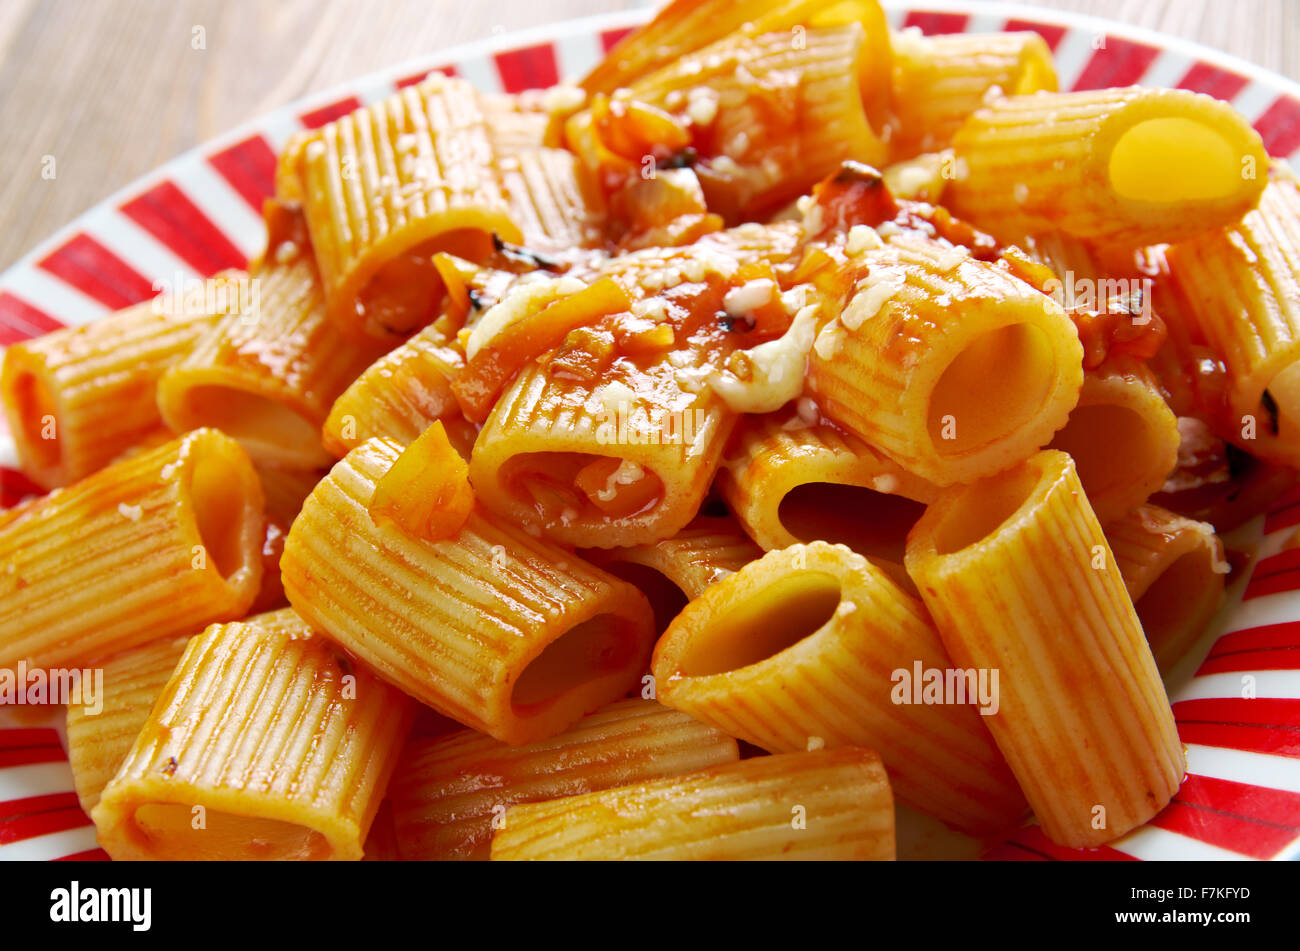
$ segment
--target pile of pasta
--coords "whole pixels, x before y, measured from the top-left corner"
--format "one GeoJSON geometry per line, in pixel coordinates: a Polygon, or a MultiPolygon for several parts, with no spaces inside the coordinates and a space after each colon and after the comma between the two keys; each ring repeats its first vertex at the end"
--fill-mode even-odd
{"type": "Polygon", "coordinates": [[[263,256],[194,290],[8,348],[2,392],[25,472],[50,493],[0,515],[0,667],[102,667],[107,679],[103,713],[68,708],[68,742],[79,795],[113,858],[894,858],[896,802],[988,842],[1031,820],[1062,846],[1095,848],[1150,820],[1178,790],[1186,763],[1162,679],[1194,646],[1222,599],[1229,565],[1217,533],[1245,523],[1294,480],[1300,437],[1300,192],[1229,105],[1193,93],[1141,87],[1060,93],[1047,45],[1036,33],[926,37],[890,31],[875,0],[674,0],[577,85],[508,97],[439,74],[289,141],[279,161],[263,256]]]}

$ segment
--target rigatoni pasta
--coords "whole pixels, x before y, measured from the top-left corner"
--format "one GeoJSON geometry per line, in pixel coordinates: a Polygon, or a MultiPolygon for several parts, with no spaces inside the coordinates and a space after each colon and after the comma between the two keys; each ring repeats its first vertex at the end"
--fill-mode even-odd
{"type": "Polygon", "coordinates": [[[769,751],[784,752],[824,747],[865,746],[878,752],[890,773],[892,786],[899,799],[965,831],[987,835],[1013,827],[1025,809],[1024,801],[975,704],[982,704],[996,717],[995,684],[970,682],[971,693],[959,701],[937,705],[913,703],[913,691],[897,689],[903,678],[921,680],[922,672],[951,668],[938,635],[921,605],[863,557],[842,547],[816,542],[770,553],[706,590],[675,619],[655,648],[653,671],[661,701],[769,751]]]}
{"type": "Polygon", "coordinates": [[[431,320],[442,284],[429,259],[436,250],[451,251],[467,258],[490,254],[492,234],[516,243],[523,235],[510,217],[507,198],[498,174],[487,119],[472,85],[437,73],[425,81],[322,127],[295,147],[302,202],[325,291],[328,313],[340,331],[354,339],[369,337],[394,342],[431,320]]]}
{"type": "Polygon", "coordinates": [[[946,148],[961,125],[991,98],[1057,91],[1057,78],[1049,47],[1037,32],[921,36],[920,31],[912,28],[893,35],[892,90],[894,133],[889,140],[889,153],[894,160],[946,148]]]}
{"type": "Polygon", "coordinates": [[[657,634],[661,634],[688,601],[698,598],[706,588],[761,556],[763,552],[740,529],[731,518],[701,515],[672,537],[658,542],[607,549],[585,549],[580,553],[594,564],[635,585],[645,594],[654,611],[657,634]]]}
{"type": "Polygon", "coordinates": [[[911,585],[901,565],[907,532],[939,490],[929,482],[910,473],[857,438],[825,422],[810,401],[797,411],[750,417],[742,425],[718,480],[723,495],[749,535],[765,550],[781,549],[797,543],[819,540],[845,544],[885,569],[898,582],[911,585]]]}
{"type": "Polygon", "coordinates": [[[256,461],[297,468],[327,465],[330,458],[321,445],[320,429],[335,398],[382,352],[378,346],[347,341],[326,316],[324,294],[302,216],[296,209],[267,204],[268,247],[264,259],[249,275],[257,290],[256,298],[239,311],[225,315],[181,360],[165,372],[158,384],[158,405],[165,421],[176,433],[209,425],[237,438],[256,461]]]}
{"type": "Polygon", "coordinates": [[[1065,425],[1054,437],[1049,447],[1066,451],[1073,457],[1079,477],[1098,520],[1105,525],[1133,510],[1161,488],[1176,465],[1180,438],[1176,418],[1162,395],[1154,375],[1140,361],[1116,360],[1086,372],[1078,401],[1065,425]]]}
{"type": "Polygon", "coordinates": [[[966,482],[1008,467],[1049,441],[1077,401],[1082,380],[1081,351],[1075,327],[1055,301],[1000,268],[975,257],[967,249],[904,234],[862,257],[867,268],[842,313],[820,331],[809,358],[808,382],[824,414],[914,474],[938,485],[966,482]],[[944,312],[955,307],[962,311],[960,321],[943,320],[944,312]]]}
{"type": "Polygon", "coordinates": [[[216,430],[202,429],[118,463],[35,502],[0,525],[0,668],[23,661],[36,668],[95,660],[155,638],[191,631],[207,622],[239,618],[258,593],[262,570],[260,551],[264,535],[263,495],[256,472],[240,444],[216,430]]]}
{"type": "Polygon", "coordinates": [[[1067,454],[1048,449],[1009,471],[944,493],[927,511],[910,536],[906,562],[956,664],[1001,672],[999,712],[987,722],[1043,829],[1052,840],[1075,849],[1110,841],[1149,819],[1166,805],[1182,781],[1186,762],[1166,693],[1118,567],[1080,485],[1072,462],[1067,454]]]}
{"type": "Polygon", "coordinates": [[[1167,674],[1202,634],[1223,600],[1228,564],[1224,558],[1223,545],[1209,524],[1182,517],[1154,505],[1142,505],[1105,527],[1107,539],[1161,674],[1167,674]]]}
{"type": "Polygon", "coordinates": [[[476,510],[456,535],[433,543],[373,517],[369,507],[377,484],[402,454],[396,443],[375,439],[350,452],[312,493],[287,537],[281,568],[288,600],[306,620],[370,665],[376,672],[434,709],[507,743],[521,744],[556,734],[585,714],[625,693],[645,671],[652,632],[651,610],[638,590],[511,524],[476,510]]]}
{"type": "MultiPolygon", "coordinates": [[[[69,708],[70,757],[79,794],[113,858],[915,858],[964,833],[963,854],[1033,817],[1063,847],[1098,847],[1150,820],[1179,789],[1185,762],[1160,672],[1181,671],[1223,597],[1228,569],[1250,544],[1251,520],[1294,489],[1299,458],[1300,187],[1232,107],[1184,90],[1102,89],[1060,94],[1046,39],[1033,32],[975,36],[891,32],[877,0],[672,0],[576,85],[506,94],[475,89],[479,68],[380,85],[302,119],[277,156],[265,251],[236,270],[82,328],[9,347],[0,392],[26,475],[52,492],[0,512],[0,683],[33,666],[100,665],[104,707],[69,708]]],[[[212,159],[245,199],[271,177],[267,134],[212,159]]],[[[488,54],[509,88],[551,57],[540,48],[488,54]]]]}
{"type": "Polygon", "coordinates": [[[1227,103],[1188,91],[1134,87],[1065,93],[1040,93],[996,99],[969,118],[953,138],[958,173],[946,195],[955,212],[1000,236],[1057,228],[1070,234],[1131,247],[1186,238],[1233,223],[1256,203],[1264,184],[1268,160],[1258,135],[1227,103]]]}
{"type": "Polygon", "coordinates": [[[405,697],[353,662],[288,609],[231,624],[212,626],[191,641],[121,767],[92,812],[101,845],[116,859],[361,859],[365,840],[411,722],[411,704],[405,697]]]}
{"type": "Polygon", "coordinates": [[[68,704],[66,724],[68,756],[80,805],[88,815],[99,801],[102,790],[118,771],[147,720],[155,702],[170,679],[191,638],[185,636],[156,639],[114,655],[100,663],[104,679],[103,707],[95,712],[77,704],[68,704]]]}
{"type": "Polygon", "coordinates": [[[1300,412],[1300,290],[1300,187],[1288,174],[1274,174],[1256,207],[1227,229],[1171,247],[1167,253],[1172,280],[1184,296],[1194,328],[1223,359],[1227,372],[1228,426],[1251,438],[1246,442],[1256,454],[1295,466],[1300,460],[1296,445],[1300,412]]]}
{"type": "Polygon", "coordinates": [[[556,737],[513,748],[471,731],[409,742],[399,764],[391,791],[399,850],[405,860],[487,859],[494,828],[500,828],[507,808],[520,803],[543,801],[682,774],[738,760],[736,740],[692,718],[647,699],[619,701],[587,716],[556,737]]]}
{"type": "Polygon", "coordinates": [[[874,752],[848,747],[837,750],[760,757],[687,775],[540,803],[514,806],[505,812],[503,827],[493,835],[491,854],[493,861],[561,858],[595,860],[626,859],[658,860],[827,859],[890,860],[895,858],[893,802],[888,779],[874,752]]]}
{"type": "Polygon", "coordinates": [[[147,301],[87,325],[62,330],[6,348],[0,374],[0,392],[24,472],[46,490],[66,486],[107,465],[126,450],[166,431],[154,396],[159,379],[170,365],[184,357],[223,314],[240,310],[247,288],[243,274],[222,273],[188,292],[147,301]]]}

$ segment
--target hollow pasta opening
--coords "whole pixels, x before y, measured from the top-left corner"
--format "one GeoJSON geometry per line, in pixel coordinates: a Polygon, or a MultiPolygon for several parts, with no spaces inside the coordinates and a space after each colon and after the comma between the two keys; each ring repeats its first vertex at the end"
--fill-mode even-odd
{"type": "Polygon", "coordinates": [[[190,491],[201,542],[208,558],[224,579],[229,579],[244,567],[248,553],[244,544],[245,525],[249,512],[244,500],[242,473],[231,460],[218,453],[202,453],[196,461],[190,479],[190,491]]]}
{"type": "Polygon", "coordinates": [[[845,545],[863,555],[880,557],[899,563],[903,561],[907,533],[925,511],[925,505],[902,496],[879,492],[865,487],[823,482],[809,482],[795,487],[780,500],[777,517],[788,532],[801,542],[818,540],[845,545]]]}
{"type": "Polygon", "coordinates": [[[14,387],[15,404],[20,424],[34,467],[42,469],[52,469],[59,465],[62,455],[62,448],[58,416],[53,397],[44,383],[36,374],[22,373],[17,377],[14,387]]]}
{"type": "Polygon", "coordinates": [[[1153,447],[1145,419],[1131,408],[1110,404],[1095,404],[1074,409],[1065,427],[1057,433],[1050,447],[1069,453],[1074,460],[1080,480],[1090,498],[1129,484],[1150,468],[1149,455],[1153,447]]]}
{"type": "Polygon", "coordinates": [[[584,518],[627,518],[647,513],[655,508],[664,496],[663,480],[654,472],[618,457],[574,452],[532,452],[513,455],[502,467],[498,477],[501,483],[518,502],[535,511],[544,522],[572,523],[584,518]]]}
{"type": "Polygon", "coordinates": [[[1134,606],[1149,643],[1158,655],[1160,648],[1179,638],[1189,622],[1194,622],[1203,612],[1203,606],[1208,597],[1217,601],[1219,588],[1205,584],[1212,568],[1208,565],[1209,553],[1201,548],[1181,556],[1165,569],[1136,602],[1134,606]]]}
{"type": "Polygon", "coordinates": [[[235,859],[260,860],[322,860],[329,856],[331,849],[326,839],[320,833],[300,825],[272,819],[242,816],[210,809],[199,811],[189,805],[165,803],[150,803],[136,807],[132,819],[134,830],[143,840],[148,853],[157,859],[179,861],[235,859]]]}
{"type": "Polygon", "coordinates": [[[970,546],[993,534],[1025,504],[1039,483],[1039,473],[1031,466],[1023,466],[975,484],[961,493],[936,527],[934,533],[935,550],[938,555],[948,555],[970,546]]]}
{"type": "Polygon", "coordinates": [[[479,229],[454,229],[417,245],[385,262],[362,287],[357,296],[357,308],[371,324],[393,334],[409,334],[439,317],[444,291],[443,281],[431,259],[436,252],[447,252],[467,260],[486,261],[493,253],[491,235],[479,229]]]}
{"type": "Polygon", "coordinates": [[[526,667],[514,686],[511,701],[516,714],[525,715],[594,679],[618,670],[626,665],[636,650],[635,630],[627,619],[610,613],[603,613],[576,625],[550,644],[526,667]]]}
{"type": "Polygon", "coordinates": [[[282,456],[287,452],[298,452],[316,455],[320,453],[320,432],[318,426],[278,400],[237,388],[219,385],[199,385],[185,390],[181,412],[183,422],[193,428],[208,426],[219,429],[239,442],[256,456],[282,456]]]}
{"type": "Polygon", "coordinates": [[[671,622],[688,603],[688,598],[681,588],[660,571],[644,565],[627,562],[613,562],[603,566],[604,570],[634,585],[646,596],[653,610],[656,635],[663,633],[671,622]]]}
{"type": "Polygon", "coordinates": [[[1125,132],[1114,145],[1110,154],[1108,171],[1111,187],[1120,197],[1134,201],[1168,203],[1219,198],[1233,194],[1241,185],[1241,165],[1239,157],[1224,136],[1212,128],[1194,120],[1180,117],[1164,117],[1139,122],[1125,132]]]}
{"type": "Polygon", "coordinates": [[[708,627],[692,640],[678,663],[684,676],[709,676],[751,666],[778,654],[815,633],[833,618],[841,598],[841,585],[837,578],[825,572],[800,571],[785,576],[756,592],[742,603],[730,605],[726,612],[710,619],[708,627]]]}
{"type": "Polygon", "coordinates": [[[1018,322],[978,335],[956,356],[943,373],[931,393],[927,424],[929,434],[938,455],[946,457],[968,453],[1005,439],[1029,424],[1039,413],[1050,392],[1056,375],[1053,351],[1047,335],[1036,326],[1018,322]]]}

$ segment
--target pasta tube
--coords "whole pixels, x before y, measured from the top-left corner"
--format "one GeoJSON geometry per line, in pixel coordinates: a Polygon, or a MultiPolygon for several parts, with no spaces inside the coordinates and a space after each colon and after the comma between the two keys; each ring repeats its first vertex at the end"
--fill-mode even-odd
{"type": "Polygon", "coordinates": [[[878,757],[868,749],[843,749],[759,757],[682,776],[508,808],[502,828],[494,834],[490,853],[493,860],[562,859],[593,860],[628,859],[656,860],[837,859],[894,860],[895,854],[893,799],[887,777],[878,757]]]}
{"type": "MultiPolygon", "coordinates": [[[[869,121],[859,83],[865,55],[869,55],[866,32],[858,22],[805,30],[798,41],[788,29],[754,35],[736,34],[673,61],[629,85],[630,99],[674,116],[685,131],[684,145],[696,149],[702,160],[696,165],[710,207],[728,219],[753,218],[799,196],[850,158],[882,166],[886,149],[869,121]]],[[[569,146],[590,160],[583,136],[584,122],[602,123],[598,100],[592,111],[571,118],[566,129],[569,146]]],[[[675,153],[671,143],[656,138],[651,144],[675,153]]],[[[638,161],[641,154],[629,148],[622,157],[638,161]]]]}
{"type": "Polygon", "coordinates": [[[806,420],[802,412],[786,412],[750,417],[743,423],[719,477],[723,497],[751,537],[765,550],[781,549],[800,542],[823,541],[844,544],[873,561],[906,589],[911,585],[902,565],[906,533],[938,491],[933,485],[909,473],[856,438],[820,420],[814,405],[806,420]]]}
{"type": "Polygon", "coordinates": [[[1160,490],[1177,464],[1180,439],[1177,419],[1167,405],[1152,373],[1138,361],[1122,360],[1109,362],[1097,370],[1086,372],[1078,403],[1049,446],[1070,453],[1093,510],[1103,526],[1120,518],[1160,490]]]}
{"type": "Polygon", "coordinates": [[[501,178],[510,208],[511,219],[517,223],[527,248],[554,254],[571,252],[575,248],[598,248],[604,244],[606,210],[603,196],[598,185],[573,154],[563,149],[537,148],[522,152],[503,155],[498,161],[501,178]]]}
{"type": "Polygon", "coordinates": [[[256,461],[287,467],[306,468],[326,465],[331,459],[321,445],[320,429],[334,400],[381,352],[377,346],[347,342],[326,316],[324,296],[300,211],[271,203],[267,205],[268,247],[266,258],[251,271],[258,293],[252,307],[227,315],[195,345],[189,354],[165,372],[158,384],[158,404],[164,419],[175,433],[210,425],[237,439],[256,461]]]}
{"type": "Polygon", "coordinates": [[[127,449],[166,431],[154,398],[158,380],[172,363],[185,356],[225,311],[237,309],[247,288],[240,273],[228,272],[216,276],[180,299],[156,298],[80,327],[64,329],[7,347],[0,372],[0,392],[23,471],[45,490],[66,486],[107,465],[127,449]]]}
{"type": "Polygon", "coordinates": [[[1096,847],[1147,821],[1167,804],[1180,785],[1186,763],[1166,693],[1116,563],[1084,494],[1068,454],[1052,450],[1039,453],[1007,473],[944,493],[927,511],[909,537],[906,565],[921,591],[955,664],[1001,671],[1000,710],[987,722],[1047,836],[1067,848],[1096,847]]]}
{"type": "Polygon", "coordinates": [[[914,692],[899,685],[952,667],[938,635],[922,607],[866,559],[842,547],[816,542],[771,552],[706,590],[683,610],[656,645],[652,668],[660,701],[769,751],[786,752],[815,747],[869,746],[881,755],[898,799],[963,830],[989,835],[1013,827],[1026,809],[1024,801],[983,720],[996,720],[996,683],[961,677],[962,694],[940,703],[914,702],[914,692]],[[994,715],[982,716],[975,703],[994,715]]]}
{"type": "Polygon", "coordinates": [[[1300,465],[1300,341],[1300,187],[1288,177],[1275,175],[1255,208],[1225,230],[1169,248],[1167,257],[1175,286],[1182,293],[1193,328],[1222,359],[1227,371],[1228,434],[1253,454],[1293,466],[1300,465]]]}
{"type": "Polygon", "coordinates": [[[893,134],[889,141],[890,155],[897,159],[946,148],[961,125],[991,98],[1031,94],[1043,90],[1056,93],[1058,85],[1051,51],[1039,33],[953,34],[923,37],[918,30],[910,29],[892,35],[893,66],[892,97],[895,120],[893,134]]]}
{"type": "Polygon", "coordinates": [[[738,761],[737,742],[710,727],[651,701],[635,699],[617,702],[587,716],[557,737],[519,747],[508,747],[472,731],[408,743],[390,789],[400,853],[406,860],[487,859],[492,835],[509,805],[542,801],[672,776],[738,761]]]}
{"type": "Polygon", "coordinates": [[[582,552],[593,564],[637,586],[650,602],[655,614],[656,631],[661,634],[689,600],[696,598],[710,585],[761,556],[762,552],[739,528],[731,518],[702,516],[696,518],[677,534],[661,541],[611,549],[589,549],[582,552]]]}
{"type": "Polygon", "coordinates": [[[1073,235],[1130,247],[1181,240],[1234,223],[1259,200],[1268,161],[1259,136],[1231,106],[1208,96],[1181,90],[1134,87],[1069,93],[1041,93],[997,99],[968,119],[953,139],[958,171],[945,196],[955,213],[1002,238],[1057,228],[1073,235]]]}
{"type": "MultiPolygon", "coordinates": [[[[368,368],[335,401],[325,422],[322,437],[325,448],[339,458],[368,439],[383,436],[406,446],[434,421],[443,420],[451,432],[472,426],[461,419],[460,410],[449,385],[454,374],[464,367],[464,355],[439,328],[431,326],[422,330],[405,343],[395,348],[368,368]]],[[[477,429],[469,428],[468,443],[472,445],[477,429]]]]}
{"type": "MultiPolygon", "coordinates": [[[[524,369],[496,404],[478,436],[471,461],[471,479],[482,502],[498,514],[568,545],[599,548],[652,542],[675,534],[694,517],[710,486],[736,416],[711,388],[687,389],[679,367],[661,359],[643,371],[624,361],[596,382],[568,379],[536,364],[524,369]]],[[[700,351],[686,352],[699,360],[700,351]]]]}
{"type": "Polygon", "coordinates": [[[1106,536],[1161,673],[1166,675],[1203,634],[1222,601],[1228,568],[1221,544],[1211,525],[1182,517],[1153,505],[1142,505],[1106,527],[1106,536]]]}
{"type": "Polygon", "coordinates": [[[245,860],[249,859],[358,860],[412,719],[412,703],[315,633],[292,611],[285,610],[235,623],[214,625],[191,641],[121,767],[92,812],[101,846],[115,859],[245,860]]]}
{"type": "Polygon", "coordinates": [[[917,476],[940,485],[970,481],[1015,464],[1046,443],[1064,424],[1082,386],[1082,352],[1075,327],[1057,302],[997,266],[972,257],[966,250],[905,234],[863,257],[868,269],[839,318],[822,329],[810,355],[808,382],[825,415],[917,476]]]}
{"type": "Polygon", "coordinates": [[[213,429],[196,430],[158,448],[127,459],[41,499],[0,526],[0,642],[0,668],[25,660],[31,667],[49,667],[97,659],[150,640],[193,630],[206,623],[239,617],[256,597],[263,572],[260,551],[264,536],[263,494],[255,471],[239,444],[213,429]]]}
{"type": "Polygon", "coordinates": [[[118,771],[146,722],[155,702],[171,677],[190,639],[185,636],[155,640],[112,656],[101,663],[105,686],[102,709],[96,714],[77,704],[68,704],[66,724],[68,755],[81,808],[89,814],[99,801],[102,790],[118,771]]]}
{"type": "Polygon", "coordinates": [[[297,169],[303,192],[303,205],[325,292],[329,316],[343,333],[353,338],[368,336],[394,343],[433,319],[443,286],[430,258],[435,251],[450,251],[464,258],[481,260],[492,252],[491,234],[516,244],[523,236],[509,216],[509,204],[497,170],[488,124],[476,92],[467,81],[437,75],[322,127],[301,143],[297,169]]]}
{"type": "Polygon", "coordinates": [[[865,31],[865,47],[859,66],[859,85],[868,117],[878,129],[883,126],[889,101],[890,38],[883,10],[876,0],[851,0],[842,3],[825,0],[759,0],[740,5],[728,0],[676,0],[665,5],[652,21],[621,40],[583,80],[581,86],[591,93],[610,93],[627,86],[665,62],[670,62],[731,34],[787,33],[793,42],[799,35],[799,27],[822,27],[858,22],[865,31]]]}
{"type": "Polygon", "coordinates": [[[509,744],[522,744],[559,733],[583,715],[625,693],[645,671],[652,633],[651,610],[639,591],[557,547],[478,510],[472,514],[456,536],[434,543],[408,534],[392,522],[377,523],[368,509],[376,485],[402,453],[397,443],[375,439],[350,452],[313,491],[289,533],[280,567],[288,600],[303,617],[399,687],[445,715],[509,744]]]}

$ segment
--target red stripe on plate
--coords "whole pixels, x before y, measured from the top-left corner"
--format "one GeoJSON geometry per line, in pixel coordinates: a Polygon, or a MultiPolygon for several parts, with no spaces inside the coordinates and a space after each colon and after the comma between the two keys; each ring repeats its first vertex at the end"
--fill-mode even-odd
{"type": "Polygon", "coordinates": [[[60,744],[58,732],[51,728],[15,728],[0,730],[0,750],[54,746],[59,748],[60,744]]]}
{"type": "Polygon", "coordinates": [[[16,817],[0,821],[0,845],[90,825],[90,821],[80,807],[75,807],[16,817]]]}
{"type": "Polygon", "coordinates": [[[607,53],[620,41],[629,34],[633,32],[634,28],[630,27],[602,31],[599,35],[603,50],[607,53]]]}
{"type": "Polygon", "coordinates": [[[1039,33],[1043,38],[1051,50],[1055,51],[1064,37],[1067,31],[1064,27],[1027,20],[1013,18],[1006,21],[1003,27],[1004,31],[1011,32],[1030,31],[1039,33]]]}
{"type": "Polygon", "coordinates": [[[308,112],[300,114],[299,119],[307,128],[317,128],[342,117],[362,107],[360,100],[355,97],[349,97],[308,112]]]}
{"type": "Polygon", "coordinates": [[[1260,560],[1256,565],[1252,574],[1252,580],[1257,580],[1300,568],[1300,548],[1286,550],[1260,560]]]}
{"type": "Polygon", "coordinates": [[[505,92],[514,93],[528,89],[549,87],[558,83],[558,69],[554,44],[544,43],[498,53],[494,57],[505,92]]]}
{"type": "Polygon", "coordinates": [[[239,250],[173,182],[166,180],[121,206],[121,211],[151,234],[205,277],[223,269],[242,267],[247,263],[239,250]]]}
{"type": "Polygon", "coordinates": [[[264,200],[274,194],[275,176],[277,161],[276,154],[265,138],[259,135],[251,137],[214,155],[208,157],[208,161],[213,167],[257,213],[261,214],[264,200]]]}
{"type": "Polygon", "coordinates": [[[903,28],[916,27],[925,35],[963,33],[970,19],[969,15],[963,14],[916,11],[908,14],[904,21],[903,28]]]}
{"type": "Polygon", "coordinates": [[[1179,701],[1172,706],[1176,720],[1183,722],[1197,721],[1264,726],[1279,730],[1288,729],[1300,730],[1300,700],[1280,698],[1256,698],[1226,697],[1179,701]]]}
{"type": "Polygon", "coordinates": [[[1008,841],[993,847],[984,852],[980,857],[982,861],[1031,861],[1040,862],[1053,861],[1049,857],[1013,842],[1008,841]]]}
{"type": "Polygon", "coordinates": [[[64,324],[58,320],[24,301],[8,291],[0,291],[0,345],[8,345],[63,328],[64,324]]]}
{"type": "Polygon", "coordinates": [[[1054,860],[1071,861],[1136,861],[1133,857],[1108,847],[1088,850],[1063,847],[1051,841],[1037,825],[1021,827],[1008,842],[1033,850],[1054,860]]]}
{"type": "Polygon", "coordinates": [[[1272,858],[1296,837],[1295,830],[1263,823],[1206,808],[1194,806],[1175,800],[1149,821],[1149,825],[1172,831],[1221,848],[1260,859],[1272,858]]]}
{"type": "Polygon", "coordinates": [[[433,73],[441,73],[447,76],[452,77],[459,75],[455,65],[445,65],[400,79],[394,84],[398,88],[405,88],[409,86],[415,85],[421,82],[433,73]]]}
{"type": "Polygon", "coordinates": [[[1271,574],[1261,578],[1252,577],[1243,594],[1243,600],[1250,600],[1262,596],[1292,591],[1300,587],[1300,568],[1294,568],[1271,574]]]}
{"type": "Polygon", "coordinates": [[[1104,46],[1095,51],[1073,86],[1073,90],[1089,90],[1133,85],[1139,81],[1159,52],[1158,48],[1108,35],[1103,38],[1104,46]]]}
{"type": "Polygon", "coordinates": [[[1273,650],[1253,650],[1208,658],[1197,672],[1198,676],[1218,673],[1272,670],[1300,670],[1300,648],[1290,647],[1273,650]]]}
{"type": "Polygon", "coordinates": [[[0,750],[0,768],[4,768],[65,761],[66,757],[61,747],[54,747],[23,748],[8,750],[0,750]]]}
{"type": "Polygon", "coordinates": [[[1254,122],[1254,127],[1261,137],[1266,150],[1271,156],[1286,157],[1300,148],[1300,101],[1282,95],[1254,122]]]}
{"type": "Polygon", "coordinates": [[[1267,649],[1300,647],[1300,622],[1287,622],[1250,628],[1227,634],[1217,639],[1208,656],[1213,658],[1221,655],[1267,649]]]}
{"type": "Polygon", "coordinates": [[[20,471],[0,466],[0,508],[12,508],[29,496],[39,496],[45,494],[45,490],[35,484],[20,471]]]}
{"type": "Polygon", "coordinates": [[[87,234],[78,234],[38,263],[38,267],[57,277],[113,310],[121,309],[154,296],[156,292],[149,281],[101,244],[87,234]]]}
{"type": "Polygon", "coordinates": [[[1179,736],[1185,744],[1195,744],[1292,757],[1300,757],[1300,730],[1280,730],[1271,726],[1254,726],[1234,724],[1200,723],[1181,722],[1179,726],[1179,736]]]}
{"type": "Polygon", "coordinates": [[[53,861],[111,861],[110,856],[102,849],[97,848],[92,850],[85,851],[53,859],[53,861]]]}
{"type": "Polygon", "coordinates": [[[63,809],[75,807],[79,808],[79,801],[75,792],[64,792],[0,802],[0,819],[59,809],[63,809]]]}
{"type": "Polygon", "coordinates": [[[1233,99],[1250,82],[1247,78],[1238,74],[1224,70],[1203,62],[1196,62],[1178,83],[1177,88],[1203,93],[1225,101],[1233,99]]]}
{"type": "Polygon", "coordinates": [[[1300,831],[1300,793],[1274,789],[1203,776],[1188,775],[1175,798],[1190,805],[1206,807],[1239,816],[1251,818],[1300,831]]]}

